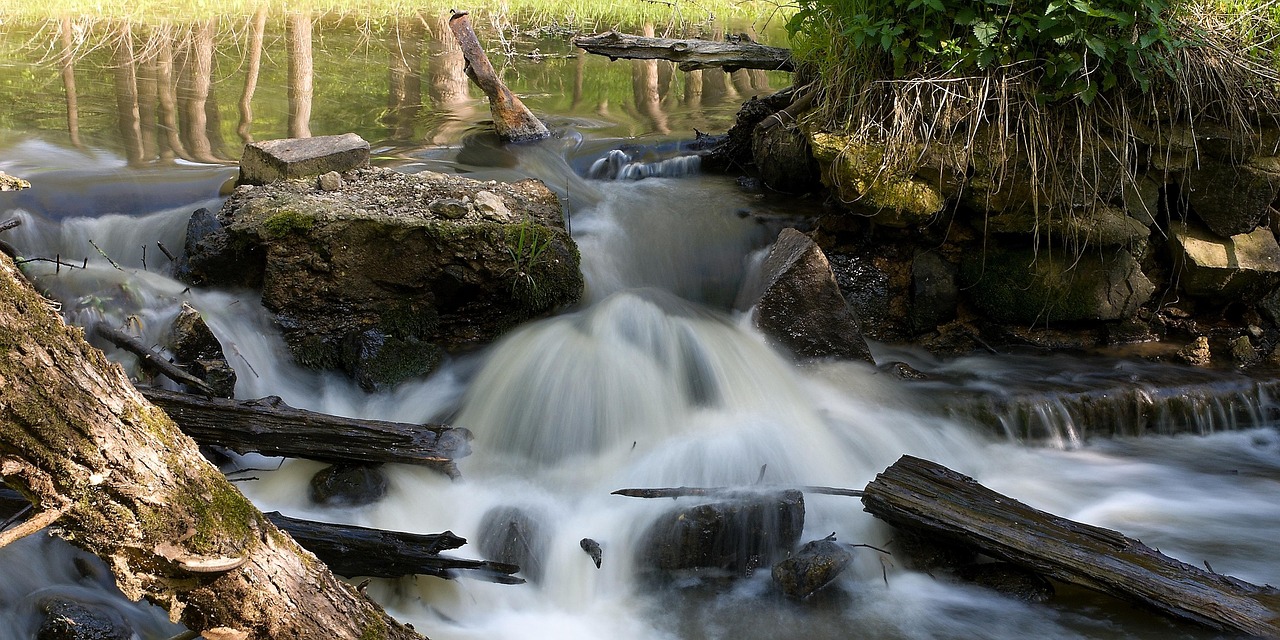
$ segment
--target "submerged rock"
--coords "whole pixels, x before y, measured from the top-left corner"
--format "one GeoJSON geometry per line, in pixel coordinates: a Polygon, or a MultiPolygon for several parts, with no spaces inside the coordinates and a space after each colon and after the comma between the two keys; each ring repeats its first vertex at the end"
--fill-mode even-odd
{"type": "Polygon", "coordinates": [[[967,565],[959,569],[955,575],[961,579],[990,589],[1025,602],[1036,603],[1048,602],[1055,594],[1055,590],[1051,582],[1040,574],[1015,564],[1002,562],[967,565]]]}
{"type": "Polygon", "coordinates": [[[362,506],[376,502],[386,495],[388,488],[388,480],[380,464],[337,464],[326,467],[315,474],[310,481],[310,500],[317,504],[329,506],[362,506]]]}
{"type": "Polygon", "coordinates": [[[59,598],[45,601],[39,606],[46,617],[40,626],[35,636],[35,640],[129,640],[137,636],[123,616],[114,610],[101,606],[59,598]]]}
{"type": "Polygon", "coordinates": [[[481,520],[478,548],[482,556],[487,560],[516,565],[521,568],[521,574],[535,584],[541,582],[544,575],[549,540],[541,524],[524,510],[517,507],[497,507],[490,510],[481,520]]]}
{"type": "Polygon", "coordinates": [[[798,356],[808,358],[834,357],[874,362],[862,336],[859,320],[847,304],[824,253],[810,238],[794,229],[783,229],[762,266],[761,282],[755,286],[756,293],[744,293],[740,300],[755,308],[755,323],[766,335],[798,356]]]}
{"type": "Polygon", "coordinates": [[[847,567],[853,557],[847,546],[837,543],[834,533],[826,538],[809,542],[804,545],[792,556],[775,564],[772,569],[772,580],[787,596],[800,599],[805,598],[834,581],[847,567]]]}
{"type": "Polygon", "coordinates": [[[658,519],[642,536],[638,554],[638,565],[664,571],[692,569],[720,569],[747,576],[761,566],[770,565],[782,551],[792,548],[797,542],[804,525],[804,499],[799,491],[789,490],[771,494],[745,495],[738,499],[698,505],[671,512],[658,519]]]}
{"type": "Polygon", "coordinates": [[[576,245],[564,229],[561,205],[555,194],[535,179],[503,184],[427,172],[411,175],[370,167],[345,173],[340,190],[319,191],[314,180],[287,180],[260,187],[240,187],[214,218],[198,211],[188,226],[188,253],[179,272],[186,281],[203,285],[261,286],[263,304],[274,313],[295,359],[305,366],[344,370],[368,390],[433,371],[445,353],[484,345],[517,324],[578,300],[583,286],[576,245]],[[449,209],[440,203],[462,203],[449,209]]]}

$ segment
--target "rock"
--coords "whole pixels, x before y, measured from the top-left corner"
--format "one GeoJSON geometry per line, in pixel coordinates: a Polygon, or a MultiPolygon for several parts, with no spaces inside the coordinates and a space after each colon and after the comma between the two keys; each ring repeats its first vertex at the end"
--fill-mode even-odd
{"type": "Polygon", "coordinates": [[[903,362],[892,362],[882,369],[889,372],[896,378],[902,380],[921,380],[930,379],[928,375],[903,362]]]}
{"type": "Polygon", "coordinates": [[[515,222],[519,219],[508,210],[501,197],[489,191],[480,190],[474,194],[474,201],[476,210],[487,219],[499,222],[515,222]]]}
{"type": "Polygon", "coordinates": [[[222,346],[205,322],[199,312],[184,301],[181,309],[170,330],[169,345],[176,361],[187,369],[193,375],[205,381],[213,390],[216,397],[230,398],[234,396],[236,373],[227,360],[222,346]]]}
{"type": "Polygon", "coordinates": [[[1273,324],[1280,325],[1280,286],[1262,298],[1258,305],[1259,312],[1273,324]]]}
{"type": "Polygon", "coordinates": [[[827,256],[841,293],[858,322],[863,336],[876,336],[883,340],[892,340],[893,330],[899,322],[894,314],[896,293],[891,285],[891,276],[876,265],[876,256],[869,255],[870,250],[848,253],[833,253],[827,256]]]}
{"type": "Polygon", "coordinates": [[[753,295],[745,288],[741,300],[754,301],[755,312],[755,325],[766,335],[799,357],[857,359],[874,362],[861,335],[859,321],[842,296],[829,263],[820,248],[808,237],[794,229],[783,229],[761,268],[762,278],[753,295]]]}
{"type": "Polygon", "coordinates": [[[317,185],[320,190],[325,191],[335,191],[340,190],[343,186],[343,180],[340,173],[336,171],[330,171],[320,175],[317,180],[317,185]]]}
{"type": "Polygon", "coordinates": [[[1248,336],[1240,336],[1230,342],[1230,351],[1234,361],[1238,364],[1246,366],[1252,364],[1258,360],[1258,354],[1248,336]]]}
{"type": "Polygon", "coordinates": [[[1259,224],[1280,191],[1280,175],[1246,166],[1237,166],[1205,161],[1200,168],[1187,171],[1185,175],[1184,193],[1193,212],[1212,231],[1219,236],[1226,237],[1252,232],[1259,224]]]}
{"type": "Polygon", "coordinates": [[[369,144],[359,136],[353,133],[337,135],[272,140],[250,143],[245,146],[240,162],[240,176],[237,184],[262,185],[280,180],[302,178],[334,172],[343,173],[356,168],[367,167],[369,163],[369,144]]]}
{"type": "Polygon", "coordinates": [[[1150,176],[1140,176],[1133,180],[1125,180],[1122,189],[1122,197],[1125,213],[1132,218],[1149,227],[1156,225],[1160,215],[1159,210],[1160,191],[1163,186],[1158,180],[1150,176]]]}
{"type": "Polygon", "coordinates": [[[0,192],[22,190],[32,187],[28,180],[7,174],[0,170],[0,192]]]}
{"type": "Polygon", "coordinates": [[[497,507],[492,509],[482,518],[479,528],[480,533],[478,548],[483,558],[491,561],[519,565],[523,576],[533,583],[540,583],[545,573],[545,563],[550,541],[542,526],[523,509],[516,507],[497,507]]]}
{"type": "Polygon", "coordinates": [[[906,228],[922,226],[932,221],[945,205],[945,198],[937,185],[912,176],[896,176],[882,166],[884,158],[884,149],[854,143],[849,137],[820,132],[809,133],[810,146],[821,171],[822,181],[844,205],[866,213],[878,224],[898,228],[906,228]]]}
{"type": "Polygon", "coordinates": [[[337,464],[326,467],[315,474],[310,481],[310,500],[316,504],[328,506],[363,506],[376,502],[385,496],[388,490],[388,480],[380,464],[337,464]]]}
{"type": "Polygon", "coordinates": [[[807,193],[820,186],[817,177],[819,173],[817,164],[809,148],[807,136],[795,126],[774,126],[767,129],[756,127],[752,137],[752,154],[763,184],[773,190],[784,193],[797,194],[807,193]]]}
{"type": "Polygon", "coordinates": [[[1212,356],[1209,343],[1208,338],[1204,336],[1200,336],[1195,341],[1176,352],[1176,357],[1187,364],[1194,366],[1207,366],[1211,363],[1212,356]]]}
{"type": "Polygon", "coordinates": [[[713,144],[701,153],[703,166],[710,170],[725,171],[734,167],[744,167],[753,162],[753,143],[755,127],[766,118],[789,105],[794,97],[794,90],[785,89],[772,95],[759,97],[754,96],[748,99],[737,112],[734,124],[723,137],[712,137],[699,133],[699,139],[710,138],[713,144]]]}
{"type": "Polygon", "coordinates": [[[957,572],[957,578],[988,588],[1022,601],[1032,603],[1046,603],[1056,594],[1052,583],[1040,574],[1012,563],[996,562],[992,563],[973,564],[962,567],[957,572]]]}
{"type": "Polygon", "coordinates": [[[470,202],[463,200],[452,198],[439,198],[428,203],[428,210],[437,216],[445,219],[454,220],[460,219],[465,217],[472,212],[473,207],[470,202]]]}
{"type": "Polygon", "coordinates": [[[1100,253],[1092,250],[1077,256],[1060,250],[1003,249],[994,248],[984,252],[975,252],[965,257],[961,270],[961,281],[970,300],[989,317],[1001,322],[1029,325],[1056,322],[1118,320],[1132,317],[1141,305],[1149,300],[1155,289],[1132,254],[1122,249],[1100,253]]]}
{"type": "Polygon", "coordinates": [[[40,609],[46,616],[36,633],[35,640],[129,640],[135,637],[134,632],[124,617],[119,613],[111,609],[98,605],[57,598],[46,600],[40,604],[40,609]]]}
{"type": "Polygon", "coordinates": [[[1050,240],[1055,246],[1082,247],[1093,245],[1108,247],[1118,246],[1131,247],[1145,242],[1151,233],[1147,224],[1119,209],[1104,204],[1087,209],[1072,210],[1065,213],[1057,210],[1042,210],[1038,216],[1027,209],[990,216],[985,221],[986,229],[994,233],[1032,235],[1050,240]]]}
{"type": "Polygon", "coordinates": [[[726,570],[741,575],[749,575],[758,567],[772,564],[774,558],[797,543],[804,524],[804,501],[800,491],[788,490],[770,494],[745,495],[738,499],[688,507],[666,514],[649,527],[641,538],[637,564],[663,571],[710,568],[726,570]]]}
{"type": "Polygon", "coordinates": [[[892,544],[896,559],[900,558],[906,567],[927,572],[935,569],[952,570],[973,562],[977,555],[972,548],[955,544],[935,537],[927,537],[905,529],[895,529],[892,544]]]}
{"type": "Polygon", "coordinates": [[[808,542],[790,557],[775,564],[772,569],[772,581],[789,597],[800,599],[805,598],[834,581],[847,567],[853,556],[846,546],[837,543],[834,533],[824,539],[808,542]]]}
{"type": "Polygon", "coordinates": [[[1186,294],[1223,302],[1257,296],[1280,283],[1280,246],[1270,229],[1263,227],[1227,238],[1218,237],[1199,227],[1179,222],[1170,229],[1174,268],[1180,270],[1180,283],[1186,294]]]}
{"type": "Polygon", "coordinates": [[[933,331],[939,326],[951,321],[956,317],[956,307],[959,297],[959,289],[956,281],[958,269],[933,251],[925,251],[917,254],[912,262],[911,329],[917,333],[933,331]]]}
{"type": "Polygon", "coordinates": [[[583,284],[577,247],[564,228],[560,200],[541,183],[532,179],[505,185],[428,172],[409,175],[372,167],[348,172],[339,192],[316,191],[310,181],[291,180],[235,191],[213,221],[193,221],[188,226],[195,234],[183,273],[187,281],[211,285],[260,284],[263,305],[272,311],[296,360],[306,366],[344,371],[371,390],[431,372],[448,352],[484,345],[519,323],[578,300],[583,284]],[[474,198],[480,191],[494,216],[505,210],[514,222],[501,223],[468,213],[455,219],[440,215],[441,210],[474,198]]]}
{"type": "Polygon", "coordinates": [[[601,569],[602,563],[603,553],[601,545],[595,540],[588,538],[584,538],[580,540],[580,548],[590,557],[597,569],[601,569]]]}

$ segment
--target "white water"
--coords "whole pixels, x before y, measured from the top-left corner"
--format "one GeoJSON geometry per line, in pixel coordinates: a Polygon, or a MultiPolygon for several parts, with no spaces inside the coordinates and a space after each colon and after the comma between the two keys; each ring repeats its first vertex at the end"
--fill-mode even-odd
{"type": "MultiPolygon", "coordinates": [[[[157,343],[184,299],[203,312],[238,372],[237,397],[281,396],[292,405],[338,414],[408,421],[446,420],[475,431],[474,454],[459,463],[463,478],[455,482],[416,467],[391,467],[389,496],[364,508],[322,508],[308,502],[306,484],[320,464],[295,460],[240,486],[259,506],[302,517],[418,532],[453,531],[474,541],[489,509],[516,506],[540,523],[549,540],[542,581],[518,586],[427,578],[375,582],[369,590],[400,618],[435,638],[657,639],[662,638],[849,638],[1199,637],[1197,630],[1160,621],[1099,598],[1067,593],[1056,605],[1034,606],[900,569],[892,558],[858,548],[854,569],[814,602],[792,603],[771,594],[767,570],[737,582],[681,580],[658,584],[640,576],[634,552],[648,523],[689,501],[641,500],[609,495],[616,488],[672,486],[821,485],[859,488],[904,453],[934,459],[1039,508],[1122,531],[1176,557],[1256,582],[1280,583],[1280,556],[1271,534],[1280,528],[1280,438],[1273,429],[1189,437],[1091,442],[1069,451],[990,441],[976,429],[913,409],[924,398],[869,366],[844,362],[797,369],[729,310],[751,254],[770,239],[760,226],[735,214],[752,202],[715,178],[586,184],[572,175],[553,149],[523,149],[521,170],[571,192],[573,233],[581,246],[588,289],[583,307],[520,328],[483,353],[447,363],[437,374],[382,394],[368,395],[344,378],[293,367],[267,315],[249,292],[191,290],[167,278],[156,252],[143,273],[137,247],[159,241],[179,248],[186,217],[200,203],[140,216],[43,221],[49,216],[23,214],[26,224],[6,237],[26,255],[89,257],[90,268],[53,274],[50,266],[32,265],[74,322],[104,321],[143,329],[144,340],[157,343]],[[605,560],[598,570],[578,545],[587,536],[602,544],[605,560]],[[92,238],[125,269],[117,272],[86,243],[92,238]]],[[[885,545],[892,535],[850,498],[808,495],[804,541],[836,532],[843,542],[885,545]]],[[[0,555],[1,584],[24,572],[34,585],[71,582],[63,551],[45,550],[48,567],[23,565],[0,555]]],[[[0,606],[16,639],[31,615],[10,592],[0,591],[0,606]]],[[[469,544],[455,553],[472,558],[480,552],[469,544]]],[[[995,358],[969,366],[1001,367],[995,358]]]]}

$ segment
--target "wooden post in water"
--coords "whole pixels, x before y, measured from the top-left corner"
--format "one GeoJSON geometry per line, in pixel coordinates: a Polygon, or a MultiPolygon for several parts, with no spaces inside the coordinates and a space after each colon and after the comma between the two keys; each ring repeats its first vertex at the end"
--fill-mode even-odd
{"type": "Polygon", "coordinates": [[[450,29],[461,48],[466,61],[465,74],[488,95],[496,132],[502,139],[513,142],[531,141],[549,137],[550,133],[546,127],[505,85],[497,75],[482,48],[465,12],[454,10],[449,21],[450,29]]]}

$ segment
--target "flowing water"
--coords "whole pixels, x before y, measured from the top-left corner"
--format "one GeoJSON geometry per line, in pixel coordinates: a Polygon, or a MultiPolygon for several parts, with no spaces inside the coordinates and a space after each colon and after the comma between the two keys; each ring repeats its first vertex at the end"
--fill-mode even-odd
{"type": "MultiPolygon", "coordinates": [[[[297,368],[253,292],[190,288],[168,277],[169,265],[154,243],[179,249],[191,211],[219,205],[219,188],[235,169],[216,163],[139,164],[111,144],[75,146],[47,131],[6,131],[0,169],[30,178],[37,188],[0,197],[0,220],[16,215],[24,224],[2,236],[24,256],[62,259],[69,267],[33,261],[27,269],[76,324],[110,322],[157,344],[184,300],[203,313],[238,373],[237,398],[278,395],[294,406],[343,415],[416,422],[445,421],[474,431],[473,454],[459,461],[461,480],[406,466],[389,466],[389,495],[369,507],[331,508],[310,503],[306,485],[319,463],[247,457],[241,487],[261,508],[306,518],[417,532],[453,531],[473,541],[456,554],[475,557],[486,514],[518,507],[543,532],[541,577],[521,586],[424,578],[373,582],[368,592],[432,638],[684,639],[721,638],[1209,638],[1214,633],[1156,618],[1101,596],[1067,588],[1049,605],[1025,605],[979,588],[904,570],[894,558],[863,547],[835,586],[806,602],[789,601],[773,593],[767,569],[740,579],[648,576],[636,553],[648,524],[693,500],[644,500],[610,495],[621,488],[687,486],[768,488],[814,485],[860,488],[904,453],[932,459],[1041,509],[1124,532],[1174,557],[1257,583],[1279,584],[1280,440],[1268,387],[1237,374],[1207,374],[1139,361],[988,356],[939,361],[909,350],[875,344],[878,362],[908,361],[932,378],[908,383],[863,363],[795,364],[769,347],[733,300],[781,224],[804,222],[802,206],[745,193],[729,178],[701,174],[663,127],[729,126],[732,107],[708,110],[673,98],[655,119],[638,91],[624,114],[571,107],[550,114],[557,138],[535,145],[501,149],[473,131],[482,117],[473,98],[461,109],[435,108],[429,144],[378,143],[379,161],[407,171],[454,171],[485,179],[540,178],[564,197],[588,285],[581,305],[516,329],[490,348],[451,360],[430,377],[371,395],[341,376],[297,368]],[[1126,412],[1073,412],[1067,393],[1109,395],[1117,388],[1149,398],[1189,398],[1186,409],[1136,410],[1146,422],[1128,430],[1090,421],[1125,420],[1126,412]],[[584,537],[598,541],[604,552],[600,569],[578,545],[584,537]],[[638,141],[615,137],[629,126],[650,134],[638,141]]],[[[0,638],[29,639],[40,619],[37,604],[50,594],[105,605],[126,615],[141,638],[164,638],[177,633],[156,610],[126,605],[99,565],[56,540],[38,537],[0,551],[0,638]]],[[[805,541],[836,533],[840,541],[885,547],[893,536],[852,498],[806,494],[805,541]]],[[[622,63],[611,71],[628,77],[638,68],[622,63]]],[[[129,356],[108,351],[128,367],[129,356]]]]}

